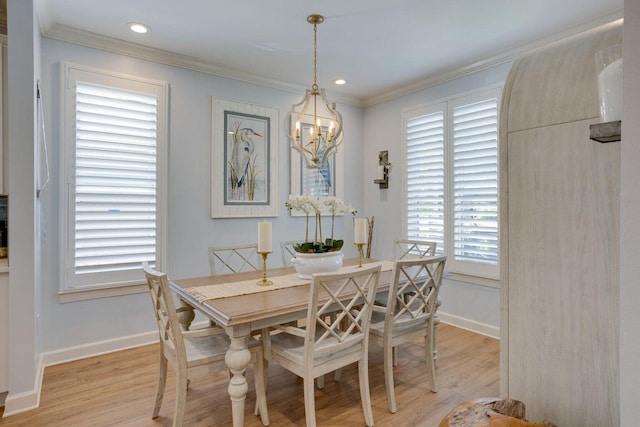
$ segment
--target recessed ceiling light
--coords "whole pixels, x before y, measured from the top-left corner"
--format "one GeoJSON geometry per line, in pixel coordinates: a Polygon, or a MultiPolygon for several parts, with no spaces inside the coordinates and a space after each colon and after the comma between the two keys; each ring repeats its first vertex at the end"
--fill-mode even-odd
{"type": "Polygon", "coordinates": [[[133,31],[140,34],[143,34],[148,32],[148,28],[146,25],[139,23],[129,23],[129,28],[133,31]]]}
{"type": "Polygon", "coordinates": [[[342,85],[346,84],[346,80],[342,79],[337,79],[333,82],[337,85],[342,85]]]}

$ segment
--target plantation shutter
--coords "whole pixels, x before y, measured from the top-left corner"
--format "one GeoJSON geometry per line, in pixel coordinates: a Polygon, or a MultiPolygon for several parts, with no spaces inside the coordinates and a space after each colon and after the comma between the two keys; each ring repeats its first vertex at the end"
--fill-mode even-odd
{"type": "Polygon", "coordinates": [[[404,160],[406,168],[403,212],[407,238],[411,239],[433,241],[437,243],[436,252],[447,256],[447,270],[452,273],[492,280],[499,279],[499,210],[498,139],[498,111],[501,88],[496,87],[410,110],[403,112],[403,124],[405,133],[404,160]]]}
{"type": "Polygon", "coordinates": [[[455,107],[452,112],[453,128],[452,134],[453,142],[453,253],[456,262],[474,263],[494,266],[498,264],[498,133],[497,125],[498,100],[494,98],[455,107]]]}
{"type": "Polygon", "coordinates": [[[445,211],[444,126],[444,110],[406,118],[406,207],[407,237],[411,239],[419,239],[437,242],[437,252],[442,253],[444,249],[445,235],[445,211]]]}
{"type": "Polygon", "coordinates": [[[153,265],[156,259],[157,199],[157,140],[158,108],[156,96],[104,86],[89,84],[77,81],[75,96],[75,177],[74,208],[75,217],[74,258],[74,275],[132,270],[139,270],[141,262],[148,261],[153,265]]]}

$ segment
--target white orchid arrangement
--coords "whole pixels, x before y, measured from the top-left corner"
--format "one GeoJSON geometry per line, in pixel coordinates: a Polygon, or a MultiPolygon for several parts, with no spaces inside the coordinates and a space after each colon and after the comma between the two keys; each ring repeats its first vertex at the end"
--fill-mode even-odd
{"type": "Polygon", "coordinates": [[[351,205],[345,205],[343,201],[335,197],[326,197],[321,200],[315,197],[304,195],[295,196],[290,195],[284,206],[289,210],[295,210],[303,212],[306,217],[306,229],[304,242],[293,246],[295,250],[302,253],[320,253],[340,250],[345,242],[341,239],[334,239],[334,232],[335,216],[350,212],[354,217],[357,211],[351,205]],[[323,241],[322,232],[322,223],[321,218],[322,206],[327,206],[331,214],[331,237],[323,241]],[[315,218],[315,232],[313,242],[309,238],[309,218],[312,214],[315,218]]]}

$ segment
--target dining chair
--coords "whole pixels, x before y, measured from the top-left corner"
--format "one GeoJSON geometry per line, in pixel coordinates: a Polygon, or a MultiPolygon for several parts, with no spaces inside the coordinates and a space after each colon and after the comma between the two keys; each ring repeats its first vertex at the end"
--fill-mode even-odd
{"type": "MultiPolygon", "coordinates": [[[[227,370],[225,355],[231,342],[222,328],[210,327],[187,331],[182,330],[178,321],[174,301],[169,287],[167,275],[150,268],[147,262],[141,264],[146,277],[157,323],[160,343],[160,365],[156,397],[152,418],[158,418],[164,394],[168,364],[176,373],[176,399],[172,426],[182,426],[186,404],[187,390],[192,375],[198,371],[207,372],[212,365],[218,365],[220,370],[227,370]]],[[[250,338],[248,346],[253,366],[257,405],[262,422],[265,426],[269,425],[265,389],[265,376],[263,370],[263,352],[261,343],[250,338]]]]}
{"type": "Polygon", "coordinates": [[[393,245],[392,258],[393,260],[400,259],[405,259],[420,258],[428,256],[434,256],[435,254],[437,243],[432,241],[426,241],[414,239],[395,239],[393,245]]]}
{"type": "Polygon", "coordinates": [[[392,275],[393,280],[388,293],[388,304],[384,306],[374,305],[369,333],[372,341],[382,345],[383,351],[385,384],[389,411],[395,414],[396,408],[393,374],[393,367],[397,365],[397,357],[394,349],[401,344],[413,341],[417,338],[425,338],[425,358],[432,391],[437,392],[435,369],[435,359],[433,349],[434,320],[437,308],[436,302],[441,284],[446,260],[446,256],[437,256],[417,259],[395,260],[392,275]],[[409,298],[404,297],[408,294],[409,298]]]}
{"type": "Polygon", "coordinates": [[[284,241],[280,243],[280,244],[283,267],[287,267],[292,265],[291,260],[296,254],[294,247],[295,244],[300,243],[296,241],[284,241]]]}
{"type": "MultiPolygon", "coordinates": [[[[293,266],[291,259],[296,256],[296,252],[293,246],[299,243],[299,241],[285,241],[280,243],[283,265],[284,267],[293,266]]],[[[317,386],[320,390],[324,388],[324,376],[317,377],[317,386]]],[[[334,380],[337,381],[341,378],[341,370],[336,370],[334,374],[334,380]]],[[[292,326],[296,326],[298,322],[292,322],[292,326]]]]}
{"type": "MultiPolygon", "coordinates": [[[[412,259],[435,256],[437,247],[437,242],[417,239],[398,239],[394,241],[393,248],[393,259],[412,259]]],[[[434,352],[434,360],[437,360],[437,330],[440,322],[437,311],[441,304],[441,299],[438,297],[436,304],[436,316],[434,320],[433,346],[434,352]]],[[[397,357],[396,353],[393,358],[397,357]]],[[[376,301],[379,302],[380,298],[376,301]]]]}
{"type": "Polygon", "coordinates": [[[305,327],[296,327],[285,325],[276,327],[281,333],[271,334],[271,362],[275,362],[303,379],[306,423],[307,427],[315,427],[314,379],[355,362],[358,363],[360,393],[365,421],[368,426],[373,426],[373,415],[369,388],[368,357],[369,324],[380,273],[380,265],[365,267],[351,269],[347,272],[321,273],[313,274],[309,292],[309,302],[305,327]]]}
{"type": "Polygon", "coordinates": [[[258,248],[257,243],[236,246],[222,247],[209,247],[208,251],[211,274],[215,275],[231,273],[237,273],[245,271],[259,271],[262,269],[261,260],[257,251],[258,248]]]}

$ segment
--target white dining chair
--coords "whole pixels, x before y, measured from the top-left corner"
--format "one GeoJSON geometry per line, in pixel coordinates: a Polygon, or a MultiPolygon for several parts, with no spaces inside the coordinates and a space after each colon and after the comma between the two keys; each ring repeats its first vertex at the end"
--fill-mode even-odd
{"type": "MultiPolygon", "coordinates": [[[[393,248],[393,260],[400,259],[414,259],[435,256],[437,248],[437,242],[417,239],[398,239],[394,241],[393,248]]],[[[437,303],[436,316],[434,320],[433,346],[434,356],[434,360],[437,360],[437,330],[440,322],[437,311],[441,304],[441,300],[438,296],[437,303]]],[[[393,357],[397,357],[396,353],[393,357]]]]}
{"type": "Polygon", "coordinates": [[[401,344],[413,341],[418,338],[424,338],[425,346],[425,358],[432,391],[437,392],[433,346],[434,323],[437,307],[436,302],[441,284],[446,260],[446,256],[438,256],[415,259],[401,260],[395,260],[392,273],[393,281],[390,287],[386,306],[374,305],[370,329],[371,341],[382,345],[383,351],[385,384],[389,411],[395,413],[397,409],[394,388],[393,367],[397,365],[397,356],[394,350],[401,344]]]}
{"type": "Polygon", "coordinates": [[[370,396],[368,366],[368,355],[369,325],[375,293],[378,285],[380,265],[354,268],[347,272],[313,274],[309,292],[309,302],[305,327],[295,327],[284,324],[276,328],[281,332],[271,335],[271,354],[270,361],[280,365],[303,379],[306,423],[307,427],[316,426],[314,391],[314,379],[353,363],[358,363],[360,393],[365,421],[368,426],[373,426],[373,415],[370,396]]]}
{"type": "MultiPolygon", "coordinates": [[[[160,364],[158,384],[152,418],[158,418],[164,394],[168,364],[176,373],[176,395],[173,419],[173,426],[182,426],[185,411],[187,392],[191,377],[198,371],[208,372],[208,367],[217,365],[221,371],[227,370],[224,357],[231,342],[222,328],[210,327],[183,332],[179,324],[173,299],[166,274],[153,270],[145,261],[142,265],[147,281],[159,332],[160,350],[160,364]]],[[[264,357],[261,343],[251,338],[248,345],[254,370],[254,377],[258,410],[263,425],[269,425],[265,390],[264,357]]]]}
{"type": "Polygon", "coordinates": [[[283,267],[287,267],[292,265],[291,260],[296,254],[294,247],[295,244],[300,243],[296,241],[284,241],[280,243],[281,252],[283,267]]]}
{"type": "Polygon", "coordinates": [[[437,243],[432,241],[426,241],[414,239],[396,239],[393,244],[392,255],[392,260],[403,259],[421,258],[429,256],[434,256],[436,253],[436,249],[437,243]]]}
{"type": "Polygon", "coordinates": [[[208,252],[211,274],[216,275],[232,273],[237,273],[247,271],[260,271],[262,268],[261,260],[257,251],[258,247],[257,243],[251,244],[223,247],[209,247],[208,252]]]}

